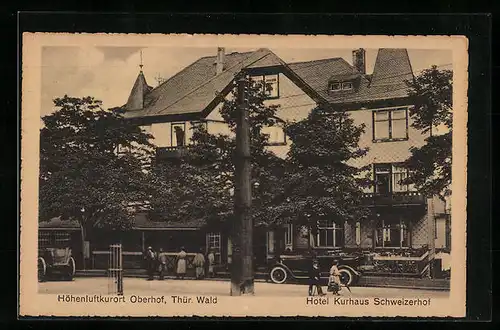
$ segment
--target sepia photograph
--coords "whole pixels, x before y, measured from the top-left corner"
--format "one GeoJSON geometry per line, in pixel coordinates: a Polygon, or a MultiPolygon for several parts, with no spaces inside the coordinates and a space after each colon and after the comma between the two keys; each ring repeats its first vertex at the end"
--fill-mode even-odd
{"type": "Polygon", "coordinates": [[[464,316],[465,310],[467,103],[467,38],[460,37],[159,35],[65,34],[33,33],[24,35],[23,74],[21,233],[21,315],[121,316],[464,316]]]}

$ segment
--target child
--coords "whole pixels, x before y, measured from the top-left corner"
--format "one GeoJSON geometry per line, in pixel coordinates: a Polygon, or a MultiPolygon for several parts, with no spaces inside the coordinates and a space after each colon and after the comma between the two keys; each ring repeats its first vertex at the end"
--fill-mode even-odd
{"type": "Polygon", "coordinates": [[[309,274],[309,296],[312,296],[314,288],[318,289],[317,290],[318,295],[323,296],[325,295],[322,290],[322,288],[320,284],[320,275],[319,264],[317,260],[313,260],[313,264],[309,274]]]}
{"type": "Polygon", "coordinates": [[[334,260],[332,266],[330,270],[329,282],[328,287],[328,291],[330,291],[335,295],[339,295],[339,291],[341,290],[340,273],[338,267],[338,261],[334,260]]]}

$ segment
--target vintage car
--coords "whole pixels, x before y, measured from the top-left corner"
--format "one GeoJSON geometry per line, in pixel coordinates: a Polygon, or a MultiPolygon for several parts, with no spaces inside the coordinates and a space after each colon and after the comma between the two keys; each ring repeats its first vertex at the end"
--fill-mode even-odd
{"type": "Polygon", "coordinates": [[[313,257],[318,260],[322,279],[326,282],[329,276],[329,272],[334,260],[338,260],[338,268],[341,274],[341,282],[347,286],[355,285],[362,274],[363,266],[367,258],[362,254],[349,254],[338,252],[334,252],[330,253],[326,252],[318,255],[302,254],[291,255],[289,254],[282,254],[269,264],[269,280],[273,283],[280,284],[292,281],[303,281],[309,279],[309,271],[312,266],[313,257]]]}
{"type": "Polygon", "coordinates": [[[49,278],[60,277],[66,280],[72,280],[76,271],[76,265],[70,248],[58,248],[51,247],[47,248],[39,249],[38,264],[38,281],[44,281],[49,278]]]}

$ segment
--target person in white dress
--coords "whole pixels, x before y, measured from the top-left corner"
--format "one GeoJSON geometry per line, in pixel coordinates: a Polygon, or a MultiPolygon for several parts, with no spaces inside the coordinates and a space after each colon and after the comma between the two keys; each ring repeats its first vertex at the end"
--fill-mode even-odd
{"type": "Polygon", "coordinates": [[[182,247],[180,252],[178,253],[177,258],[177,277],[183,280],[186,274],[186,260],[187,254],[185,251],[184,247],[182,247]]]}
{"type": "Polygon", "coordinates": [[[208,273],[209,277],[213,277],[215,274],[214,270],[215,260],[215,255],[213,249],[210,249],[209,253],[207,257],[208,261],[208,273]]]}
{"type": "Polygon", "coordinates": [[[340,276],[341,274],[338,268],[338,261],[334,259],[332,267],[330,269],[329,278],[329,282],[328,286],[329,290],[327,291],[331,291],[334,295],[339,295],[339,291],[341,290],[341,285],[340,276]]]}

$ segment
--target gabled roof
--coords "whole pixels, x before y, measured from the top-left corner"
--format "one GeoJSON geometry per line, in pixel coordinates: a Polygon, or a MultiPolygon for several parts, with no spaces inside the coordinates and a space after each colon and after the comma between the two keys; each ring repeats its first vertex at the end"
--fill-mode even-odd
{"type": "Polygon", "coordinates": [[[232,82],[236,75],[243,69],[253,69],[271,67],[281,67],[284,73],[308,95],[317,102],[323,102],[337,105],[403,98],[407,96],[407,88],[404,81],[413,77],[410,61],[406,49],[380,49],[377,56],[373,74],[362,74],[342,58],[333,58],[304,62],[286,64],[269,49],[259,49],[253,52],[238,53],[236,52],[225,55],[223,72],[216,75],[216,56],[202,57],[154,89],[148,86],[141,72],[138,77],[128,101],[125,107],[126,111],[125,116],[129,118],[142,118],[175,115],[193,115],[202,117],[214,108],[220,101],[219,94],[224,96],[232,89],[232,82]],[[329,81],[353,80],[355,87],[351,91],[329,92],[328,85],[329,81]],[[143,107],[139,109],[140,101],[140,95],[143,95],[143,107]]]}
{"type": "MultiPolygon", "coordinates": [[[[214,100],[218,93],[227,92],[236,74],[244,68],[275,66],[280,64],[280,59],[268,49],[260,49],[253,52],[227,54],[225,57],[224,71],[216,76],[215,60],[216,56],[203,57],[190,65],[175,75],[159,86],[147,93],[144,100],[144,109],[139,111],[127,111],[125,117],[143,117],[194,113],[198,113],[207,108],[214,100]]],[[[125,110],[132,110],[127,105],[125,110]]]]}

